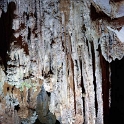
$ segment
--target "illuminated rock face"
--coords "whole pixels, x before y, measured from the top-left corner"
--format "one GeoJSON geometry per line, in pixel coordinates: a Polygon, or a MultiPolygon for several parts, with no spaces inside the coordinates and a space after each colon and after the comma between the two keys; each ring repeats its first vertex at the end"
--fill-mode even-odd
{"type": "Polygon", "coordinates": [[[99,9],[100,10],[107,14],[109,16],[111,17],[109,18],[116,18],[123,17],[124,15],[124,6],[123,8],[124,4],[124,1],[122,0],[103,0],[105,1],[101,0],[91,0],[94,4],[94,5],[98,7],[99,9]]]}
{"type": "MultiPolygon", "coordinates": [[[[64,124],[110,124],[108,117],[113,117],[110,113],[114,110],[111,107],[111,74],[115,63],[111,62],[116,59],[120,60],[124,57],[123,24],[123,2],[115,0],[116,1],[109,2],[109,0],[105,0],[104,5],[102,0],[93,0],[89,1],[83,0],[16,0],[18,1],[10,0],[1,0],[0,3],[1,7],[0,14],[0,64],[1,64],[0,71],[0,124],[34,124],[38,123],[49,124],[53,124],[57,123],[64,124]],[[112,111],[109,112],[110,107],[112,111]],[[109,66],[113,63],[111,67],[109,66]]],[[[112,93],[113,95],[113,88],[112,93]]]]}

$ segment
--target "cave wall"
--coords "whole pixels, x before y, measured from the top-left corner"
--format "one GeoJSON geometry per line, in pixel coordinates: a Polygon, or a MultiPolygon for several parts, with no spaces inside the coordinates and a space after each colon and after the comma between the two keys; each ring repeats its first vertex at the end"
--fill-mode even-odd
{"type": "Polygon", "coordinates": [[[118,17],[119,8],[122,11],[120,4],[116,0],[115,4],[106,2],[108,6],[103,10],[103,8],[101,0],[93,0],[89,1],[81,0],[15,0],[0,0],[0,11],[1,15],[0,22],[0,97],[0,124],[29,124],[38,123],[53,124],[57,123],[66,124],[110,124],[110,119],[108,118],[115,116],[110,114],[114,109],[112,108],[116,103],[114,105],[110,103],[114,98],[114,87],[112,90],[112,99],[111,96],[111,83],[113,88],[116,81],[113,77],[114,73],[113,68],[116,64],[116,58],[119,62],[123,58],[124,48],[124,44],[120,37],[123,32],[123,17],[120,13],[118,17]],[[114,14],[107,11],[111,8],[109,6],[113,6],[114,10],[113,9],[114,14]],[[112,81],[111,78],[111,72],[112,74],[112,81]]]}

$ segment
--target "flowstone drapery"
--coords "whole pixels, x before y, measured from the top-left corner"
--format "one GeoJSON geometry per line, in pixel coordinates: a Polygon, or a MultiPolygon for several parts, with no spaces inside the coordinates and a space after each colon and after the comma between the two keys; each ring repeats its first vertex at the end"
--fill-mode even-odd
{"type": "Polygon", "coordinates": [[[25,0],[0,0],[0,59],[0,124],[37,124],[35,123],[51,124],[111,124],[111,119],[116,115],[112,114],[114,105],[119,106],[113,99],[115,98],[114,93],[113,84],[116,84],[116,75],[115,71],[112,71],[116,64],[116,61],[123,61],[124,51],[124,47],[123,36],[124,32],[123,28],[124,10],[123,8],[124,2],[120,0],[119,1],[115,0],[111,1],[107,0],[103,3],[103,0],[25,0]]]}

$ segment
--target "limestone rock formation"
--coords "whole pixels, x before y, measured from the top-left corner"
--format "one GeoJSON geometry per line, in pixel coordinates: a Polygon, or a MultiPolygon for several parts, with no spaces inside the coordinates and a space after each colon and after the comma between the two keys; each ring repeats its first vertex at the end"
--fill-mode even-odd
{"type": "MultiPolygon", "coordinates": [[[[124,122],[123,117],[119,118],[116,114],[112,114],[116,109],[119,113],[120,108],[114,109],[119,105],[115,101],[116,95],[118,98],[123,90],[118,86],[119,93],[116,93],[116,83],[122,79],[122,75],[117,76],[120,72],[116,66],[118,63],[121,72],[123,72],[124,66],[123,62],[124,50],[124,4],[123,0],[55,0],[1,0],[0,3],[0,124],[77,124],[112,124],[113,117],[119,119],[121,124],[124,122]]],[[[119,98],[121,107],[124,107],[123,102],[119,98]]],[[[121,99],[124,99],[123,94],[121,99]]]]}

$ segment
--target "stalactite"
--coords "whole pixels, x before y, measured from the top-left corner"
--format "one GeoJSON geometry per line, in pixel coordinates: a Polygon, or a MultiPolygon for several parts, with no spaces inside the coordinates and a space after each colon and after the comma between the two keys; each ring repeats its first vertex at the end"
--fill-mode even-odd
{"type": "MultiPolygon", "coordinates": [[[[117,77],[119,77],[119,82],[122,78],[122,75],[119,75],[119,71],[117,65],[120,64],[119,68],[123,67],[124,45],[122,36],[123,32],[123,14],[124,10],[123,8],[124,2],[120,0],[115,0],[111,1],[107,0],[103,3],[103,0],[92,0],[88,1],[84,0],[19,0],[1,0],[0,3],[0,123],[13,124],[31,124],[35,123],[58,124],[108,124],[112,123],[112,118],[116,119],[116,115],[118,120],[121,115],[113,114],[116,106],[119,114],[120,108],[115,100],[118,97],[123,93],[121,88],[115,83],[118,83],[117,77]],[[115,91],[116,87],[120,90],[118,93],[115,91]]],[[[120,123],[123,123],[123,118],[120,117],[120,123]]],[[[119,98],[122,107],[123,107],[122,102],[119,98]]],[[[119,70],[123,72],[123,68],[119,70]]]]}

